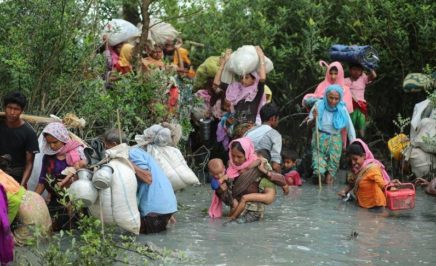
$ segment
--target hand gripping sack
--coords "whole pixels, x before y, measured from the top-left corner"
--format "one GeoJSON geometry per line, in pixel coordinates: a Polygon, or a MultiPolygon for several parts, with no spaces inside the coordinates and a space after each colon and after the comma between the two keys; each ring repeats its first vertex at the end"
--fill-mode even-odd
{"type": "MultiPolygon", "coordinates": [[[[258,70],[260,61],[256,51],[255,47],[251,45],[246,45],[239,48],[231,54],[230,58],[226,64],[228,64],[228,70],[233,73],[237,75],[242,76],[258,70]]],[[[269,58],[265,56],[265,68],[267,73],[273,70],[273,63],[269,58]]]]}
{"type": "Polygon", "coordinates": [[[199,184],[199,180],[193,171],[189,167],[180,151],[176,148],[169,146],[162,147],[155,145],[147,145],[147,152],[150,153],[157,162],[171,182],[174,191],[182,189],[190,185],[199,184]]]}
{"type": "Polygon", "coordinates": [[[132,39],[140,36],[140,32],[138,28],[131,23],[125,20],[121,19],[114,19],[112,20],[106,24],[103,31],[103,35],[108,35],[108,41],[110,46],[114,46],[123,42],[126,42],[131,40],[132,39]]]}

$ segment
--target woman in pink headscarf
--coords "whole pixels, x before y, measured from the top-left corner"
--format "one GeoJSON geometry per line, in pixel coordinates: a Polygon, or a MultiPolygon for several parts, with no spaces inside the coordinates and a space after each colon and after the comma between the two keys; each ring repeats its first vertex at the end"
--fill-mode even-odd
{"type": "Polygon", "coordinates": [[[333,62],[329,65],[324,61],[321,60],[320,63],[321,66],[327,67],[325,78],[317,87],[314,93],[308,94],[305,95],[302,102],[303,107],[309,108],[309,110],[316,101],[324,96],[325,91],[328,86],[335,84],[340,85],[344,91],[344,95],[343,100],[345,102],[347,109],[349,113],[353,112],[353,108],[352,97],[351,92],[349,87],[345,85],[344,71],[342,65],[338,61],[333,62]]]}
{"type": "Polygon", "coordinates": [[[352,173],[347,180],[348,186],[339,192],[338,195],[345,197],[347,193],[352,190],[360,207],[365,208],[369,208],[382,207],[386,205],[386,200],[383,189],[390,182],[390,178],[385,169],[384,165],[379,161],[375,159],[367,144],[360,139],[355,139],[349,146],[347,151],[351,161],[351,171],[352,173]]]}
{"type": "Polygon", "coordinates": [[[44,137],[42,151],[44,154],[41,171],[38,184],[34,192],[41,194],[47,189],[49,196],[47,200],[51,217],[59,216],[53,222],[53,231],[61,229],[67,223],[69,219],[63,207],[58,201],[59,197],[58,193],[54,190],[55,184],[62,188],[67,187],[72,183],[75,170],[87,166],[87,160],[84,154],[84,148],[83,144],[70,138],[68,131],[62,123],[58,122],[54,122],[49,124],[43,129],[42,133],[44,137]]]}
{"type": "MultiPolygon", "coordinates": [[[[235,140],[230,143],[229,158],[229,166],[226,173],[228,179],[233,180],[232,197],[238,201],[238,206],[240,210],[236,209],[231,211],[230,216],[231,221],[238,218],[240,214],[243,222],[251,222],[259,220],[263,216],[264,208],[264,204],[269,204],[274,201],[276,193],[274,184],[265,177],[269,174],[264,167],[260,166],[260,161],[254,150],[254,146],[249,138],[241,138],[235,140]]],[[[214,195],[211,206],[209,209],[209,215],[213,218],[221,217],[222,205],[217,196],[214,195]]]]}
{"type": "MultiPolygon", "coordinates": [[[[229,85],[225,84],[221,84],[221,77],[224,67],[231,55],[231,50],[227,50],[215,77],[213,85],[217,92],[222,89],[225,91],[226,99],[234,109],[234,114],[226,121],[224,120],[219,124],[226,125],[223,129],[236,125],[247,124],[251,126],[255,124],[261,124],[261,120],[259,114],[260,109],[266,102],[266,98],[264,93],[264,89],[266,77],[265,60],[265,56],[262,50],[259,46],[256,46],[256,50],[260,63],[258,70],[240,77],[239,81],[233,82],[229,85]]],[[[236,138],[241,136],[235,136],[236,138]]]]}

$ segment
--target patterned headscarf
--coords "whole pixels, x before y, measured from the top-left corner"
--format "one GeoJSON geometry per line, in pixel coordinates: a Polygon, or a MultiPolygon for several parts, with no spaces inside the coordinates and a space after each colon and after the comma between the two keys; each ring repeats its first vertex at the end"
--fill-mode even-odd
{"type": "Polygon", "coordinates": [[[52,150],[45,137],[44,136],[43,141],[42,152],[47,155],[61,154],[65,154],[67,163],[70,166],[74,165],[77,162],[81,160],[81,158],[77,148],[83,146],[80,142],[72,140],[69,136],[69,133],[63,123],[57,122],[50,123],[43,129],[42,134],[48,134],[65,144],[63,147],[56,151],[52,150]]]}

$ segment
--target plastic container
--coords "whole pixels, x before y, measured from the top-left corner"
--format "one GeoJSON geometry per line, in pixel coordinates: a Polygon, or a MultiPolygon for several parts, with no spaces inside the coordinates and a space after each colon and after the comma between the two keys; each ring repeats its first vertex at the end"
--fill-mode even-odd
{"type": "Polygon", "coordinates": [[[400,160],[402,157],[402,151],[411,143],[406,135],[401,133],[401,134],[398,135],[392,138],[388,141],[388,147],[391,153],[392,157],[396,160],[400,160]]]}
{"type": "Polygon", "coordinates": [[[391,183],[387,185],[385,190],[385,194],[387,201],[387,208],[394,211],[399,210],[413,209],[415,205],[415,186],[411,183],[403,183],[400,185],[396,185],[391,183]]]}

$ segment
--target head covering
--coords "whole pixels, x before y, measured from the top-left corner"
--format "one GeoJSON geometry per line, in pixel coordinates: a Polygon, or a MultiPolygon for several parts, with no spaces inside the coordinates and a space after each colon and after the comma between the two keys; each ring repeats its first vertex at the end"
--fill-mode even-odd
{"type": "Polygon", "coordinates": [[[244,169],[250,166],[254,161],[258,159],[257,155],[255,153],[255,149],[253,144],[251,140],[247,137],[243,137],[232,141],[229,145],[229,166],[226,173],[229,178],[233,179],[239,176],[239,171],[244,169]],[[231,147],[234,142],[239,142],[244,150],[245,158],[246,159],[244,163],[239,166],[235,165],[232,159],[231,152],[231,147]]]}
{"type": "Polygon", "coordinates": [[[239,82],[234,82],[229,85],[226,91],[226,99],[231,102],[234,107],[239,101],[244,100],[250,102],[254,100],[256,96],[259,79],[259,74],[258,76],[257,72],[251,72],[253,73],[249,73],[255,78],[255,82],[250,86],[245,87],[239,82]]]}
{"type": "Polygon", "coordinates": [[[131,66],[132,53],[133,49],[134,46],[129,43],[125,43],[122,47],[120,51],[119,60],[119,65],[122,67],[127,67],[131,66]]]}
{"type": "Polygon", "coordinates": [[[77,162],[81,160],[81,158],[77,148],[83,146],[80,142],[72,140],[69,136],[69,133],[63,123],[57,122],[50,123],[43,129],[42,134],[48,134],[65,144],[63,147],[56,151],[52,150],[45,137],[43,139],[42,152],[47,155],[61,154],[65,154],[67,163],[70,166],[74,165],[77,162]]]}
{"type": "Polygon", "coordinates": [[[271,98],[267,99],[267,102],[265,103],[270,103],[272,100],[272,92],[270,88],[266,85],[264,87],[264,93],[265,95],[269,95],[270,97],[271,98]]]}
{"type": "Polygon", "coordinates": [[[390,178],[387,172],[386,171],[385,166],[379,161],[375,159],[367,144],[362,140],[360,139],[356,139],[351,143],[359,143],[363,148],[365,152],[365,160],[361,167],[358,169],[353,169],[353,173],[355,170],[355,174],[357,174],[360,170],[365,168],[368,164],[373,163],[379,165],[382,171],[382,174],[385,181],[388,182],[390,181],[390,178]]]}
{"type": "Polygon", "coordinates": [[[344,91],[343,94],[343,100],[347,107],[349,113],[353,112],[352,96],[349,87],[345,86],[344,70],[340,62],[337,61],[333,62],[329,65],[324,61],[320,60],[319,64],[323,67],[327,67],[325,75],[325,79],[319,84],[313,94],[306,94],[303,99],[303,107],[306,99],[313,97],[314,98],[323,98],[324,94],[327,87],[334,84],[340,85],[344,91]],[[335,83],[333,83],[330,73],[330,70],[334,67],[336,67],[338,72],[335,83]]]}
{"type": "Polygon", "coordinates": [[[325,92],[324,97],[317,102],[316,106],[318,113],[318,128],[322,130],[322,119],[324,111],[326,110],[334,113],[333,118],[333,127],[338,130],[345,128],[348,122],[348,112],[346,108],[345,104],[342,99],[343,99],[343,92],[342,88],[338,85],[330,85],[325,92]],[[338,92],[339,96],[339,101],[335,107],[331,107],[328,103],[327,95],[334,91],[338,92]]]}
{"type": "Polygon", "coordinates": [[[164,146],[168,146],[172,144],[171,131],[170,129],[157,124],[155,124],[148,128],[143,131],[143,135],[135,135],[135,140],[139,146],[145,146],[149,144],[152,144],[164,147],[164,146]]]}

